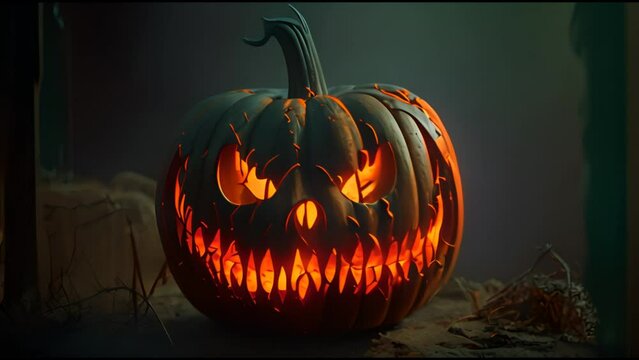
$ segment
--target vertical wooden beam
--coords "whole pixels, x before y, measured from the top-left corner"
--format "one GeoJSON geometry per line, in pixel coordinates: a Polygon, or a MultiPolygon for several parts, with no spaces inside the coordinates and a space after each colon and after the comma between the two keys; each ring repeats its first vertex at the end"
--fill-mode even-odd
{"type": "Polygon", "coordinates": [[[639,357],[639,3],[626,3],[627,59],[627,168],[627,215],[628,237],[628,274],[627,331],[628,357],[639,357]]]}
{"type": "MultiPolygon", "coordinates": [[[[6,162],[8,150],[7,144],[8,136],[8,132],[9,100],[8,96],[11,91],[6,81],[0,83],[0,178],[0,303],[3,299],[4,295],[4,263],[5,259],[4,252],[4,236],[5,208],[4,204],[5,192],[6,162]]],[[[9,33],[6,25],[0,33],[0,45],[4,49],[3,54],[8,53],[9,43],[9,33]]],[[[0,56],[0,78],[5,79],[8,74],[8,69],[9,65],[8,56],[0,56]]],[[[0,11],[0,24],[7,24],[9,18],[8,11],[0,11]]]]}
{"type": "Polygon", "coordinates": [[[5,188],[5,209],[11,210],[5,212],[5,289],[3,304],[6,310],[17,315],[38,313],[40,309],[40,299],[38,289],[38,275],[36,221],[35,105],[35,97],[38,87],[37,83],[39,78],[38,7],[36,3],[5,3],[2,10],[7,16],[8,20],[4,25],[8,28],[6,48],[8,66],[1,70],[7,72],[3,78],[7,91],[8,103],[4,120],[7,127],[7,142],[5,188]]]}
{"type": "Polygon", "coordinates": [[[633,184],[627,184],[627,105],[626,6],[622,3],[576,3],[573,21],[573,32],[576,51],[584,61],[587,83],[587,89],[584,101],[584,123],[583,144],[587,173],[587,187],[585,197],[585,223],[588,248],[585,283],[591,295],[599,317],[597,339],[602,355],[617,357],[625,355],[627,351],[627,313],[628,255],[627,188],[633,184]]]}
{"type": "MultiPolygon", "coordinates": [[[[7,119],[8,115],[8,87],[3,85],[0,99],[0,304],[4,297],[4,263],[5,259],[4,250],[4,234],[5,212],[4,200],[5,196],[5,188],[6,162],[8,149],[6,145],[7,143],[8,123],[7,119]]],[[[8,33],[5,27],[5,31],[0,32],[0,43],[6,50],[8,43],[8,33]]],[[[0,69],[8,69],[7,59],[7,55],[0,58],[0,69]]],[[[0,14],[0,23],[4,24],[8,24],[8,17],[6,12],[0,14]]],[[[7,71],[0,71],[3,79],[7,71]]]]}
{"type": "Polygon", "coordinates": [[[40,136],[42,105],[42,88],[44,68],[44,14],[45,4],[38,2],[38,49],[36,62],[38,62],[38,75],[35,82],[34,103],[34,114],[35,122],[34,141],[35,151],[34,155],[35,161],[34,168],[35,181],[36,225],[36,245],[38,270],[38,294],[48,294],[48,282],[42,280],[50,278],[48,270],[50,269],[50,254],[49,241],[44,241],[46,237],[43,215],[44,209],[41,199],[40,192],[42,181],[41,140],[40,136]]]}

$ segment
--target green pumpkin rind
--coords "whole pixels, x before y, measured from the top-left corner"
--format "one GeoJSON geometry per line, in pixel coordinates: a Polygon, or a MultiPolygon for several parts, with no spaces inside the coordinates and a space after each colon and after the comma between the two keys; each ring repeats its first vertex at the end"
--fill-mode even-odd
{"type": "MultiPolygon", "coordinates": [[[[214,318],[281,329],[312,331],[363,329],[396,323],[427,301],[447,279],[454,265],[461,243],[463,204],[459,174],[454,153],[442,123],[438,125],[419,104],[415,95],[397,86],[381,84],[341,86],[323,92],[323,76],[305,76],[307,85],[316,84],[316,88],[304,89],[304,97],[288,98],[284,89],[237,90],[214,96],[198,104],[184,119],[184,130],[173,150],[171,164],[158,183],[157,218],[163,245],[171,271],[184,294],[200,311],[214,318]],[[182,192],[192,209],[193,224],[206,223],[208,247],[216,229],[220,229],[222,246],[225,252],[233,238],[246,271],[249,251],[260,255],[269,248],[275,263],[287,269],[292,267],[293,251],[301,246],[295,232],[283,224],[287,216],[300,201],[311,199],[320,204],[325,214],[323,236],[310,239],[308,246],[315,251],[322,270],[332,248],[347,257],[352,256],[358,243],[362,244],[365,256],[375,247],[369,232],[379,239],[383,255],[389,253],[390,237],[399,240],[407,234],[411,240],[418,228],[422,235],[428,231],[433,216],[428,204],[433,204],[435,195],[446,196],[442,237],[431,264],[425,265],[420,274],[415,263],[410,261],[408,280],[394,286],[389,300],[381,291],[365,292],[338,291],[336,276],[325,294],[310,285],[305,302],[297,301],[293,292],[276,311],[263,293],[252,300],[245,288],[235,291],[213,281],[199,252],[188,250],[178,237],[173,193],[176,176],[183,176],[182,192]],[[268,178],[281,180],[274,195],[266,200],[239,207],[228,202],[216,184],[217,156],[223,147],[236,143],[243,159],[254,149],[248,163],[262,173],[264,164],[277,154],[264,173],[268,178]],[[394,154],[396,174],[391,190],[381,199],[369,204],[350,201],[317,165],[322,166],[332,177],[353,173],[358,167],[358,150],[367,149],[371,155],[376,149],[375,136],[380,145],[389,142],[394,154]],[[446,180],[435,186],[435,170],[446,180]],[[300,165],[282,178],[296,164],[300,165]],[[367,124],[375,129],[374,136],[367,124]],[[436,139],[446,136],[443,142],[436,139]]],[[[297,35],[309,30],[304,20],[276,19],[277,26],[291,27],[297,35]]],[[[320,68],[314,46],[307,46],[306,53],[315,53],[307,67],[320,68]]],[[[389,266],[383,266],[380,284],[390,278],[389,266]]],[[[345,287],[356,285],[353,275],[349,271],[345,287]]],[[[299,88],[294,93],[300,94],[300,81],[288,81],[299,88]]],[[[294,76],[288,56],[289,79],[294,76]]]]}

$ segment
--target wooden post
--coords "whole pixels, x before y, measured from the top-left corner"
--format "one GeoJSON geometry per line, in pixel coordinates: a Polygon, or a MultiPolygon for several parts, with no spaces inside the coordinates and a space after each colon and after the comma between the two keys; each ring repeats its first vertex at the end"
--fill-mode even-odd
{"type": "Polygon", "coordinates": [[[5,72],[3,80],[8,101],[3,118],[7,131],[6,156],[5,197],[5,246],[6,255],[5,270],[5,291],[2,305],[8,312],[16,314],[32,314],[40,312],[40,299],[38,289],[38,263],[36,225],[36,209],[35,106],[39,75],[39,26],[38,3],[27,3],[4,4],[2,13],[7,16],[5,45],[7,65],[1,71],[5,72]]]}
{"type": "MultiPolygon", "coordinates": [[[[4,200],[5,196],[5,186],[6,164],[8,149],[7,145],[8,135],[8,121],[6,120],[8,116],[8,94],[10,89],[6,83],[1,86],[2,91],[0,94],[0,304],[4,296],[4,263],[5,259],[4,252],[4,234],[5,212],[4,200]]],[[[5,79],[8,74],[8,60],[6,55],[0,58],[0,70],[1,78],[5,79]]],[[[0,34],[0,44],[3,48],[8,50],[9,40],[9,35],[5,28],[0,34]]],[[[0,12],[0,24],[8,24],[8,12],[0,12]]],[[[8,52],[6,50],[2,54],[8,52]]]]}
{"type": "Polygon", "coordinates": [[[627,327],[628,335],[627,339],[628,349],[627,355],[631,357],[639,357],[639,3],[626,3],[627,61],[627,165],[627,200],[628,252],[628,278],[627,327]]]}
{"type": "Polygon", "coordinates": [[[46,134],[37,144],[42,148],[39,152],[41,158],[40,165],[51,175],[62,177],[67,168],[69,152],[72,149],[67,147],[68,117],[70,107],[68,83],[70,66],[69,61],[71,54],[69,43],[71,35],[62,13],[64,7],[57,3],[45,3],[41,5],[43,17],[41,31],[43,31],[41,57],[45,58],[41,75],[42,86],[41,91],[40,121],[41,131],[46,134]]]}
{"type": "Polygon", "coordinates": [[[583,144],[587,173],[587,187],[585,197],[585,223],[588,248],[585,283],[592,297],[599,319],[597,338],[602,355],[618,357],[626,354],[627,330],[628,238],[628,207],[627,188],[636,184],[628,184],[627,169],[627,104],[626,7],[623,3],[600,4],[596,3],[576,3],[572,31],[576,51],[584,61],[587,82],[584,103],[584,123],[583,144]]]}

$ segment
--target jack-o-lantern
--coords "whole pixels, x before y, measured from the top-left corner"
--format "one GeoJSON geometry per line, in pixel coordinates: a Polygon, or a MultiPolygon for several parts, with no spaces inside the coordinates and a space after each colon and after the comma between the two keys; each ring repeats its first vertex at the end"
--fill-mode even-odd
{"type": "Polygon", "coordinates": [[[257,89],[226,92],[203,101],[189,113],[181,136],[172,152],[172,160],[158,187],[157,217],[164,250],[172,274],[187,299],[204,314],[236,324],[305,331],[365,329],[397,323],[414,310],[427,302],[450,276],[461,244],[463,209],[460,175],[453,146],[440,118],[426,102],[401,87],[378,84],[326,88],[317,53],[304,18],[295,9],[298,18],[264,19],[264,39],[244,41],[258,47],[274,36],[283,48],[289,79],[288,95],[281,89],[257,89]]]}

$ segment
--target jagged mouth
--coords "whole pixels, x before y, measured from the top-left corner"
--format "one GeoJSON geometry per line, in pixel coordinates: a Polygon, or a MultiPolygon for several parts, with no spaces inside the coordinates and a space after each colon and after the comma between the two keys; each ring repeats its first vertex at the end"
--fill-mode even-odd
{"type": "Polygon", "coordinates": [[[333,248],[321,254],[300,239],[297,247],[286,256],[274,257],[270,248],[265,250],[239,249],[237,239],[223,237],[221,230],[209,229],[205,221],[193,226],[192,221],[193,215],[192,208],[185,203],[185,195],[176,181],[175,197],[176,227],[179,246],[204,264],[210,276],[210,280],[220,293],[227,293],[238,299],[249,299],[255,304],[267,301],[277,312],[285,301],[295,301],[304,305],[319,294],[326,295],[330,288],[336,287],[339,294],[347,292],[367,296],[379,291],[384,298],[388,300],[394,288],[402,283],[419,280],[408,276],[413,265],[421,279],[432,266],[442,266],[436,258],[444,212],[442,194],[435,195],[435,205],[429,204],[433,215],[427,230],[423,235],[419,228],[406,234],[402,238],[379,239],[369,232],[363,242],[358,234],[354,251],[333,248]]]}

